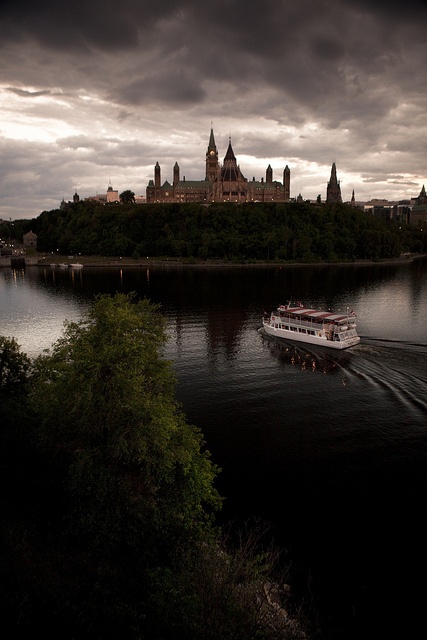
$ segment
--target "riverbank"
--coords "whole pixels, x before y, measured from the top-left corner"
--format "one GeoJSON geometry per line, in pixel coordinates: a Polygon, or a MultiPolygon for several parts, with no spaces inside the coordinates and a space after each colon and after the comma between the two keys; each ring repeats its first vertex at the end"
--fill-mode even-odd
{"type": "Polygon", "coordinates": [[[394,259],[376,260],[363,260],[332,262],[307,263],[288,261],[239,262],[219,260],[202,260],[190,258],[176,258],[150,257],[135,259],[128,257],[76,256],[68,256],[56,255],[54,259],[48,255],[38,257],[36,265],[54,267],[60,265],[70,265],[78,263],[86,267],[110,267],[115,268],[134,267],[147,268],[156,266],[169,267],[187,267],[191,266],[202,267],[258,267],[290,267],[297,266],[301,267],[308,266],[372,266],[388,264],[398,264],[411,262],[417,259],[426,257],[426,254],[410,254],[406,253],[394,259]]]}
{"type": "Polygon", "coordinates": [[[278,267],[343,266],[375,266],[389,264],[400,264],[409,263],[421,258],[425,258],[427,254],[403,254],[396,259],[373,260],[364,260],[308,263],[289,261],[262,261],[244,262],[217,260],[202,260],[190,258],[178,258],[150,257],[135,259],[128,257],[79,256],[50,255],[30,254],[32,255],[6,256],[0,257],[0,267],[21,268],[28,266],[37,266],[54,268],[64,265],[68,267],[79,265],[84,267],[109,268],[140,268],[161,267],[176,268],[193,266],[211,268],[225,267],[244,268],[278,267]]]}

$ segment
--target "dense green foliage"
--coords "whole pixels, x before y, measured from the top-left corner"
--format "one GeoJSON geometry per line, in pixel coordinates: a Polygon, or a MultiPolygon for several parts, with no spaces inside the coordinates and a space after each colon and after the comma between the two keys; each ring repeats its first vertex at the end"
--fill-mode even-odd
{"type": "Polygon", "coordinates": [[[0,336],[0,397],[4,397],[16,394],[18,390],[27,382],[27,376],[30,366],[30,360],[23,354],[21,354],[19,346],[15,339],[2,336],[0,336]]]}
{"type": "Polygon", "coordinates": [[[42,356],[37,360],[32,392],[32,403],[41,419],[44,446],[55,447],[55,455],[65,457],[70,461],[68,486],[77,503],[77,516],[72,521],[73,532],[81,531],[99,546],[115,549],[117,545],[138,546],[154,556],[170,546],[179,545],[182,537],[197,536],[208,520],[203,504],[219,507],[219,499],[212,487],[216,469],[205,454],[201,454],[201,435],[187,424],[174,402],[174,380],[169,364],[158,356],[165,339],[162,317],[153,313],[147,300],[133,304],[122,294],[113,298],[101,297],[89,312],[86,321],[68,324],[62,338],[56,343],[51,354],[42,356]]]}
{"type": "Polygon", "coordinates": [[[135,193],[130,190],[126,190],[120,194],[120,202],[123,204],[131,204],[135,203],[135,193]]]}
{"type": "Polygon", "coordinates": [[[31,228],[38,236],[38,251],[90,255],[147,257],[159,256],[236,261],[327,261],[395,258],[403,252],[422,252],[427,250],[427,231],[385,220],[344,204],[326,205],[315,205],[307,203],[265,204],[188,204],[100,205],[93,202],[81,202],[62,209],[41,213],[39,217],[31,222],[31,228]]]}
{"type": "Polygon", "coordinates": [[[64,333],[51,350],[30,363],[12,339],[0,339],[2,421],[0,432],[2,483],[0,506],[2,512],[0,564],[2,586],[8,585],[1,598],[3,623],[13,637],[109,638],[171,640],[177,637],[240,640],[303,637],[299,627],[269,604],[265,589],[267,580],[272,580],[272,553],[253,553],[252,543],[226,548],[213,518],[222,501],[213,484],[218,471],[205,449],[200,430],[188,423],[174,398],[175,379],[169,363],[160,356],[165,340],[164,324],[156,306],[119,294],[98,297],[82,322],[66,324],[64,333]]]}

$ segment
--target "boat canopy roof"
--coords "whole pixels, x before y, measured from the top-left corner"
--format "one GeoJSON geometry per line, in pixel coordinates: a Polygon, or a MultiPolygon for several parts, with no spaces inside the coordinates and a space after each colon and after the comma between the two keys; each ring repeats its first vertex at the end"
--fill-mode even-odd
{"type": "Polygon", "coordinates": [[[302,306],[291,307],[289,306],[282,305],[278,307],[278,312],[285,312],[293,316],[301,316],[308,319],[315,320],[321,320],[331,322],[340,323],[346,321],[351,317],[355,317],[354,311],[348,314],[339,314],[313,309],[309,309],[302,306]]]}

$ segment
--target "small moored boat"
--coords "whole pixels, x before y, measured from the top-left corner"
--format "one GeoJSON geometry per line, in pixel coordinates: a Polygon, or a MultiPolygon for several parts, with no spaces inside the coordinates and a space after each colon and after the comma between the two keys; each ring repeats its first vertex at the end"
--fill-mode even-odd
{"type": "Polygon", "coordinates": [[[83,264],[79,263],[70,263],[69,266],[70,268],[75,269],[79,269],[83,268],[83,264]]]}
{"type": "Polygon", "coordinates": [[[269,314],[264,315],[262,327],[267,334],[286,339],[336,349],[343,349],[357,345],[360,341],[356,328],[356,315],[353,311],[341,314],[308,308],[299,303],[293,305],[290,301],[287,305],[282,305],[269,314]]]}

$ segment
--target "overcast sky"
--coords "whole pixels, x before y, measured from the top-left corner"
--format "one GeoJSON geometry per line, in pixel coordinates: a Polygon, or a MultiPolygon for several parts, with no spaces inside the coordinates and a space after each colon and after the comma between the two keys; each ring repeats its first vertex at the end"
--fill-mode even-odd
{"type": "Polygon", "coordinates": [[[0,0],[0,219],[34,218],[42,211],[57,208],[63,198],[70,201],[76,190],[81,198],[105,192],[109,186],[143,195],[157,160],[162,168],[162,180],[172,180],[175,161],[187,180],[205,178],[205,156],[212,124],[221,162],[226,152],[229,137],[244,177],[262,178],[269,163],[276,179],[281,181],[286,164],[291,170],[291,197],[325,198],[332,162],[336,163],[344,201],[350,200],[353,188],[358,201],[373,198],[401,199],[417,196],[427,177],[427,0],[294,0],[73,0],[0,0]]]}

